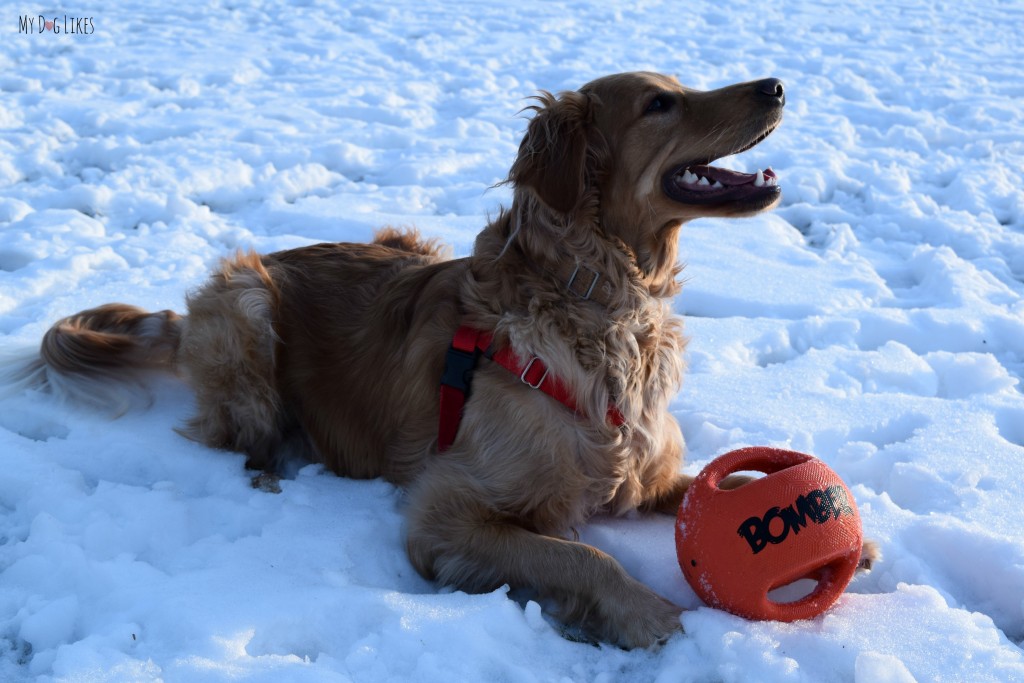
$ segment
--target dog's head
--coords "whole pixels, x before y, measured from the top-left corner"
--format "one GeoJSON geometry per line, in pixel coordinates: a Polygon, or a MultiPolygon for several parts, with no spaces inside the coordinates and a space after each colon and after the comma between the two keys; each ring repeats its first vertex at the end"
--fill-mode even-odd
{"type": "Polygon", "coordinates": [[[777,204],[782,193],[772,170],[744,173],[710,165],[715,160],[754,147],[780,124],[785,100],[782,82],[774,78],[749,82],[704,92],[682,86],[674,77],[640,72],[612,75],[591,82],[578,91],[562,93],[558,98],[542,92],[508,179],[517,187],[533,193],[551,211],[573,217],[581,211],[595,211],[599,229],[629,245],[639,257],[652,256],[668,240],[674,241],[677,228],[687,220],[708,216],[743,216],[761,212],[777,204]]]}

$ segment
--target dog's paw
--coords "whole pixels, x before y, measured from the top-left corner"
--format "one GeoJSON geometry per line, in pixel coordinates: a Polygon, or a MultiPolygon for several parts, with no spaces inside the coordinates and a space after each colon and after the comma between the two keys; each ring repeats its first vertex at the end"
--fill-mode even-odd
{"type": "Polygon", "coordinates": [[[282,492],[280,485],[280,476],[267,472],[263,472],[251,478],[251,486],[255,489],[261,490],[267,493],[273,493],[277,494],[282,492]]]}
{"type": "Polygon", "coordinates": [[[857,568],[857,572],[870,572],[874,565],[883,559],[881,549],[877,542],[870,540],[866,540],[863,544],[860,559],[857,568]]]}
{"type": "Polygon", "coordinates": [[[597,614],[593,615],[601,622],[595,625],[601,640],[612,643],[625,649],[648,648],[662,644],[673,634],[682,630],[680,619],[681,609],[634,580],[630,590],[601,598],[597,608],[597,614]]]}
{"type": "Polygon", "coordinates": [[[757,477],[753,477],[746,475],[729,475],[719,482],[719,488],[723,490],[732,490],[737,489],[744,485],[757,480],[757,477]]]}

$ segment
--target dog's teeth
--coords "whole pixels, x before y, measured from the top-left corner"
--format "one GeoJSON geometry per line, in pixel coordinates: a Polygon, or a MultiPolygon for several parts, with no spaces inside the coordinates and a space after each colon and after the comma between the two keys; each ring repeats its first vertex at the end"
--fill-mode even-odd
{"type": "Polygon", "coordinates": [[[723,187],[722,183],[719,181],[715,181],[715,182],[712,186],[713,189],[719,189],[723,187]]]}
{"type": "Polygon", "coordinates": [[[697,177],[695,174],[691,173],[689,169],[686,169],[683,175],[683,181],[688,184],[692,184],[697,181],[697,177]]]}
{"type": "Polygon", "coordinates": [[[710,185],[710,182],[704,177],[700,177],[700,178],[697,184],[702,186],[706,186],[710,185]]]}
{"type": "Polygon", "coordinates": [[[757,172],[756,177],[754,183],[755,187],[761,187],[765,185],[765,179],[762,171],[759,169],[757,172]]]}

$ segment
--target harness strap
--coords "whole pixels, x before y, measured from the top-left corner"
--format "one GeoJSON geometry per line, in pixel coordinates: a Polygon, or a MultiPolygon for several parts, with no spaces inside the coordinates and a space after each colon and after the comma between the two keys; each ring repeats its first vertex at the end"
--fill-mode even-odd
{"type": "MultiPolygon", "coordinates": [[[[441,382],[438,439],[438,452],[444,452],[452,445],[457,434],[464,406],[469,397],[473,373],[480,356],[484,355],[513,374],[517,375],[524,384],[547,394],[576,413],[580,411],[567,385],[551,373],[545,363],[539,357],[532,357],[524,363],[509,347],[495,351],[492,347],[493,334],[462,325],[456,332],[446,355],[445,367],[441,382]]],[[[625,423],[624,417],[613,403],[609,403],[606,419],[617,428],[625,423]]]]}
{"type": "Polygon", "coordinates": [[[439,452],[445,451],[453,444],[461,419],[463,407],[469,395],[473,372],[479,357],[490,345],[490,339],[482,339],[483,333],[467,326],[461,326],[456,332],[446,354],[444,374],[442,376],[440,390],[440,410],[437,448],[439,452]],[[479,346],[482,342],[486,342],[483,347],[479,346]]]}

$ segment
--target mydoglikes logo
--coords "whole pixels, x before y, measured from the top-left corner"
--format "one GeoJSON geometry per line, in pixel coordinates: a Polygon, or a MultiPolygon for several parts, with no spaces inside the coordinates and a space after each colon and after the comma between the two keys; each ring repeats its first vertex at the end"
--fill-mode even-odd
{"type": "Polygon", "coordinates": [[[79,17],[67,15],[48,17],[41,15],[20,15],[19,20],[19,34],[36,34],[49,33],[71,35],[69,34],[89,35],[95,32],[95,26],[93,17],[79,17]]]}

